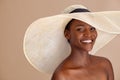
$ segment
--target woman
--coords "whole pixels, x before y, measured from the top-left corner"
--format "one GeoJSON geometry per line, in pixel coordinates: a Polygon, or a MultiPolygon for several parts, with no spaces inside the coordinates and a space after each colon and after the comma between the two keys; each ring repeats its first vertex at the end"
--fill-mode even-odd
{"type": "Polygon", "coordinates": [[[92,55],[90,54],[93,54],[105,45],[110,41],[118,34],[120,34],[120,11],[115,11],[95,12],[90,12],[86,7],[79,5],[72,5],[64,10],[64,13],[62,14],[49,17],[41,18],[31,24],[27,30],[25,34],[24,41],[24,53],[28,60],[37,70],[45,72],[50,75],[52,75],[52,80],[114,80],[114,78],[112,66],[109,60],[105,58],[92,55]]]}
{"type": "Polygon", "coordinates": [[[91,55],[90,56],[89,52],[93,47],[94,44],[97,36],[97,32],[95,28],[92,26],[84,22],[74,19],[72,19],[68,24],[66,28],[65,29],[65,36],[68,40],[70,44],[71,48],[71,53],[61,64],[56,70],[52,78],[52,80],[114,80],[114,78],[112,66],[109,60],[105,58],[91,55]]]}

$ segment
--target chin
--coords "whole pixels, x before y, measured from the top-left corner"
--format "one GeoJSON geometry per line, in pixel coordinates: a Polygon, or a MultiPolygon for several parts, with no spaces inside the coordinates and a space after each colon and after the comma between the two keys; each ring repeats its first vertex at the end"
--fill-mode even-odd
{"type": "Polygon", "coordinates": [[[84,49],[85,51],[89,52],[93,49],[84,49]]]}
{"type": "Polygon", "coordinates": [[[89,52],[93,49],[89,49],[87,51],[89,52]]]}
{"type": "Polygon", "coordinates": [[[84,50],[88,52],[91,51],[93,47],[88,47],[84,48],[84,50]]]}

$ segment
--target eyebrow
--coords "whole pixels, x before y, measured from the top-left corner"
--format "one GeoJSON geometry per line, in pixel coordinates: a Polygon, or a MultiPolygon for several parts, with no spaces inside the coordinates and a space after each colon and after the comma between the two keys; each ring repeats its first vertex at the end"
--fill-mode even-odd
{"type": "MultiPolygon", "coordinates": [[[[86,25],[82,24],[78,24],[74,26],[78,27],[82,27],[83,26],[84,27],[86,25]]],[[[88,24],[90,28],[92,27],[96,28],[95,27],[88,24]]]]}
{"type": "Polygon", "coordinates": [[[86,26],[82,24],[79,24],[74,26],[78,27],[81,26],[86,26]]]}

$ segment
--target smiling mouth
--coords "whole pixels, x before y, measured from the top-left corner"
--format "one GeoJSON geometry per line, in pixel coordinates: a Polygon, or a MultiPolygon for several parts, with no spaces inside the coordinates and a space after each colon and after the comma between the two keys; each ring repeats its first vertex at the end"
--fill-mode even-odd
{"type": "Polygon", "coordinates": [[[81,40],[82,43],[84,43],[88,44],[93,42],[94,41],[90,39],[88,40],[81,40]]]}

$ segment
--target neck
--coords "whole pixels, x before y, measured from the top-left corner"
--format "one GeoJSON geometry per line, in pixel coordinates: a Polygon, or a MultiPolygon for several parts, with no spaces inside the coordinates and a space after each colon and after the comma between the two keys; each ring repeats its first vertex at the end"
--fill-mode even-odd
{"type": "Polygon", "coordinates": [[[75,50],[77,49],[72,49],[71,55],[68,57],[71,61],[71,64],[77,67],[81,66],[85,66],[89,65],[91,61],[90,60],[90,56],[88,52],[89,51],[81,50],[83,49],[75,50]]]}

